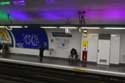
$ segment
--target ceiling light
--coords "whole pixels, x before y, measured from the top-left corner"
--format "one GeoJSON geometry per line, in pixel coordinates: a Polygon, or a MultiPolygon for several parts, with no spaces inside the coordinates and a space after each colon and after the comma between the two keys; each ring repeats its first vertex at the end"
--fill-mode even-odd
{"type": "Polygon", "coordinates": [[[21,26],[8,26],[11,28],[24,28],[21,26]]]}
{"type": "Polygon", "coordinates": [[[28,28],[28,26],[24,26],[24,28],[28,28]]]}
{"type": "Polygon", "coordinates": [[[99,27],[80,27],[80,29],[102,29],[99,27]]]}
{"type": "Polygon", "coordinates": [[[21,26],[0,26],[0,28],[4,28],[8,30],[12,30],[14,28],[24,28],[21,26]]]}
{"type": "Polygon", "coordinates": [[[82,31],[85,33],[89,32],[85,29],[85,30],[82,31]]]}
{"type": "Polygon", "coordinates": [[[125,27],[106,27],[103,29],[107,29],[116,30],[125,30],[125,27]]]}
{"type": "Polygon", "coordinates": [[[56,27],[51,26],[53,27],[51,27],[47,26],[49,27],[45,26],[47,27],[41,27],[39,28],[51,29],[58,28],[56,27]]]}
{"type": "Polygon", "coordinates": [[[58,27],[61,29],[68,29],[66,28],[71,29],[77,29],[79,27],[58,27]]]}
{"type": "Polygon", "coordinates": [[[0,28],[7,29],[7,30],[11,30],[13,29],[7,26],[0,26],[0,28]]]}
{"type": "Polygon", "coordinates": [[[0,28],[7,29],[7,30],[11,30],[13,29],[7,26],[0,26],[0,28]]]}
{"type": "Polygon", "coordinates": [[[5,28],[5,26],[0,26],[0,28],[5,28]]]}

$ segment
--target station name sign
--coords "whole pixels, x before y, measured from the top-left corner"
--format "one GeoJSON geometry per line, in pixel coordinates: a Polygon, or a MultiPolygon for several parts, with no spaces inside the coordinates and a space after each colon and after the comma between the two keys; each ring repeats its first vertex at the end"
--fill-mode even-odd
{"type": "Polygon", "coordinates": [[[53,37],[72,37],[72,35],[70,34],[68,34],[64,32],[52,32],[53,37]]]}

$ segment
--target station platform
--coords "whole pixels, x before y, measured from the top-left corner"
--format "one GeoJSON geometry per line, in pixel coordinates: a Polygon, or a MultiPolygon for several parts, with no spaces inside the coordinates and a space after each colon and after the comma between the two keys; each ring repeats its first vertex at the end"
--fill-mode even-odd
{"type": "MultiPolygon", "coordinates": [[[[80,75],[86,75],[82,77],[84,77],[89,75],[91,78],[91,74],[93,78],[94,75],[94,79],[97,79],[98,77],[98,81],[100,78],[101,80],[105,79],[106,80],[110,80],[110,83],[112,79],[113,80],[117,82],[124,83],[125,83],[125,79],[124,81],[125,75],[125,66],[123,65],[109,65],[111,66],[98,65],[93,63],[89,63],[85,64],[81,62],[69,62],[68,60],[64,59],[60,59],[49,57],[44,57],[42,62],[41,63],[38,56],[25,55],[19,54],[11,54],[7,57],[2,57],[4,56],[0,55],[0,67],[1,65],[5,67],[7,67],[3,65],[8,65],[9,67],[11,63],[11,65],[17,64],[20,65],[24,65],[22,66],[16,66],[15,68],[21,67],[21,69],[25,64],[26,68],[28,66],[32,66],[31,68],[39,67],[46,70],[46,68],[50,70],[48,72],[52,71],[54,68],[54,72],[58,73],[57,72],[57,70],[62,71],[62,73],[67,71],[71,73],[71,75],[75,76],[75,77],[77,76],[81,78],[82,76],[80,75]]],[[[94,83],[96,82],[90,81],[94,83]]],[[[106,83],[108,82],[104,82],[102,83],[106,83]]],[[[42,70],[41,72],[43,72],[42,70]]],[[[56,75],[55,73],[54,75],[56,75]]],[[[68,82],[70,82],[69,80],[68,82]]],[[[75,81],[74,83],[76,83],[75,81]]],[[[85,83],[87,83],[86,81],[85,83]]]]}

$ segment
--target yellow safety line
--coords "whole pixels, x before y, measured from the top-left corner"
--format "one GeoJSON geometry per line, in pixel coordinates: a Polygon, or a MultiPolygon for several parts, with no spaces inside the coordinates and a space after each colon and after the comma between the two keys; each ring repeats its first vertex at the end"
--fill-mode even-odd
{"type": "Polygon", "coordinates": [[[71,71],[77,72],[81,72],[85,73],[86,71],[83,67],[82,69],[80,68],[75,68],[71,71]]]}

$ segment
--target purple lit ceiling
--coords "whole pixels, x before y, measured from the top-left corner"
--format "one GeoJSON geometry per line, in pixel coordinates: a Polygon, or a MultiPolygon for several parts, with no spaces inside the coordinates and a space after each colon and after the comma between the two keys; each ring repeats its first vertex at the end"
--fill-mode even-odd
{"type": "Polygon", "coordinates": [[[31,0],[26,0],[26,2],[25,6],[19,7],[14,6],[14,7],[5,8],[5,11],[10,14],[11,18],[12,18],[13,22],[25,22],[23,21],[30,23],[55,23],[53,24],[60,23],[64,23],[68,20],[67,19],[71,21],[71,23],[73,23],[77,24],[78,22],[78,11],[81,10],[85,10],[86,12],[85,17],[88,24],[123,24],[125,20],[125,8],[124,3],[125,5],[125,0],[35,0],[37,1],[31,0]]]}
{"type": "Polygon", "coordinates": [[[12,4],[15,6],[24,6],[26,2],[25,0],[12,0],[12,4]]]}
{"type": "Polygon", "coordinates": [[[10,16],[10,19],[13,20],[28,21],[30,20],[29,14],[25,12],[16,10],[9,10],[8,12],[10,16]]]}

